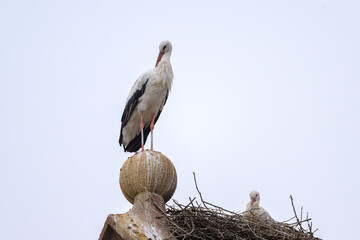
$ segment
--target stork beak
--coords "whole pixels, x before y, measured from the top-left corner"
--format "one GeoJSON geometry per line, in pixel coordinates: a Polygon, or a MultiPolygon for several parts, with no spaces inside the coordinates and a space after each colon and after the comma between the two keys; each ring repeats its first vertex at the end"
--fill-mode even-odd
{"type": "Polygon", "coordinates": [[[156,67],[161,60],[161,59],[164,54],[164,52],[160,51],[159,53],[155,67],[156,67]]]}
{"type": "Polygon", "coordinates": [[[251,207],[253,205],[256,200],[255,198],[251,198],[251,207]]]}

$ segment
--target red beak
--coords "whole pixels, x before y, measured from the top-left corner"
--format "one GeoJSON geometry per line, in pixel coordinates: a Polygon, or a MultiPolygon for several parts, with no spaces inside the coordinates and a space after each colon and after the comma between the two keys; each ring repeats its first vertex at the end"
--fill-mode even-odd
{"type": "Polygon", "coordinates": [[[256,198],[251,198],[251,207],[253,205],[256,200],[254,199],[256,198]]]}
{"type": "Polygon", "coordinates": [[[164,54],[164,52],[160,51],[159,53],[155,67],[156,67],[161,60],[161,59],[164,54]]]}

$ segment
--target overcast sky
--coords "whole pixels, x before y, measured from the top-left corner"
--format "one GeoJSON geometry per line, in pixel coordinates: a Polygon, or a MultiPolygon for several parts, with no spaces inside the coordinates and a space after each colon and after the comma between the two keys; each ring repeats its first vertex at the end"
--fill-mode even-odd
{"type": "Polygon", "coordinates": [[[258,190],[261,195],[261,204],[278,222],[293,217],[289,196],[293,195],[297,207],[309,213],[318,236],[327,240],[352,239],[358,234],[360,145],[360,1],[299,0],[295,1],[177,1],[82,1],[0,1],[0,187],[1,191],[0,212],[0,235],[2,239],[49,239],[60,240],[97,239],[108,214],[127,212],[131,207],[120,191],[118,180],[120,167],[131,154],[123,152],[118,143],[121,116],[128,93],[138,76],[155,65],[159,43],[166,38],[172,41],[173,51],[171,59],[175,78],[170,96],[155,129],[154,148],[169,157],[175,165],[178,175],[178,187],[173,198],[182,203],[188,203],[188,197],[197,196],[192,174],[196,172],[199,186],[205,200],[230,210],[244,211],[251,190],[258,190]]]}

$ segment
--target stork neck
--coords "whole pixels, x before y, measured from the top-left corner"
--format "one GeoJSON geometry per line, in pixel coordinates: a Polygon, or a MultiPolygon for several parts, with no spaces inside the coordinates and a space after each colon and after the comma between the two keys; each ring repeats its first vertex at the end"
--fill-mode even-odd
{"type": "Polygon", "coordinates": [[[170,60],[171,52],[166,52],[168,53],[165,53],[162,57],[160,62],[167,61],[165,62],[170,62],[170,60]]]}
{"type": "Polygon", "coordinates": [[[167,89],[171,89],[172,81],[173,77],[173,73],[170,61],[167,61],[166,57],[164,62],[164,58],[160,61],[158,65],[155,69],[156,72],[158,72],[160,77],[159,80],[162,84],[166,86],[167,89]]]}

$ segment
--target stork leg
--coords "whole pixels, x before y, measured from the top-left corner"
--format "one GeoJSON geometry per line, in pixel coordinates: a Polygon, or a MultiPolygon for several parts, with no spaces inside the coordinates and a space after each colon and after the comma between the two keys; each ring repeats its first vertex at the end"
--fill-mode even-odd
{"type": "Polygon", "coordinates": [[[141,135],[141,139],[142,151],[144,151],[144,137],[143,130],[144,126],[143,121],[143,113],[144,112],[140,111],[140,123],[141,135]]]}
{"type": "Polygon", "coordinates": [[[155,117],[155,113],[153,113],[152,119],[150,127],[151,133],[151,151],[153,151],[153,133],[154,125],[155,117]]]}

